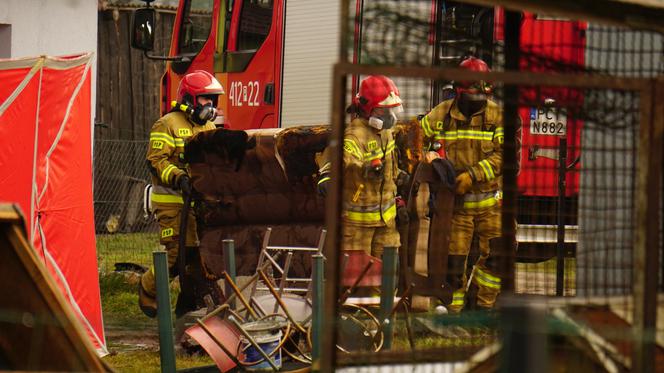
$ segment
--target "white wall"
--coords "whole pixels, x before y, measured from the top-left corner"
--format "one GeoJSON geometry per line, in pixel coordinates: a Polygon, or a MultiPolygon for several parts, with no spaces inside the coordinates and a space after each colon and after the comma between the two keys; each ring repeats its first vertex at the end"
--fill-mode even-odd
{"type": "MultiPolygon", "coordinates": [[[[95,52],[91,75],[92,101],[92,112],[94,118],[96,91],[96,62],[97,40],[97,0],[0,0],[0,25],[3,25],[3,35],[10,34],[11,43],[9,47],[9,58],[17,58],[44,55],[56,56],[78,54],[86,52],[95,52]],[[10,33],[6,28],[10,26],[10,33]]],[[[8,46],[2,45],[0,50],[6,51],[8,46]]],[[[0,38],[1,43],[5,38],[0,38]]]]}
{"type": "Polygon", "coordinates": [[[45,54],[54,56],[84,52],[96,51],[97,41],[97,0],[1,0],[0,5],[0,24],[11,24],[11,57],[15,58],[35,56],[45,54]]]}

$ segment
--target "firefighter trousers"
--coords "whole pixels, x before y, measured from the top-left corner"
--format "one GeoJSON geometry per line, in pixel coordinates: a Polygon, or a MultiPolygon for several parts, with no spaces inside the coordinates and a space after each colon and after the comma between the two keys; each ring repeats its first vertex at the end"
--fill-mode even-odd
{"type": "MultiPolygon", "coordinates": [[[[155,207],[155,213],[160,229],[160,244],[166,248],[169,273],[171,277],[175,276],[178,268],[175,268],[179,253],[179,236],[182,205],[160,205],[155,207]]],[[[199,243],[197,233],[196,220],[192,210],[190,208],[187,221],[186,242],[186,247],[198,250],[199,243]]],[[[141,284],[145,292],[150,296],[155,297],[156,293],[156,286],[153,266],[141,277],[141,284]]]]}
{"type": "Polygon", "coordinates": [[[454,291],[452,303],[448,306],[448,310],[453,313],[458,313],[464,308],[467,288],[471,286],[477,286],[477,306],[488,309],[493,307],[501,288],[500,268],[493,268],[500,262],[492,258],[499,249],[501,233],[501,216],[500,205],[496,203],[492,206],[479,208],[457,208],[453,213],[448,262],[448,280],[454,291]],[[466,273],[468,255],[470,251],[474,233],[478,236],[479,241],[480,257],[473,267],[471,274],[466,273]],[[468,284],[468,276],[471,276],[471,284],[468,284]]]}
{"type": "Polygon", "coordinates": [[[400,247],[400,236],[394,220],[391,220],[390,223],[380,227],[369,227],[350,224],[345,222],[343,225],[342,249],[346,251],[363,251],[368,254],[378,258],[382,258],[383,248],[387,246],[394,247],[400,247]]]}

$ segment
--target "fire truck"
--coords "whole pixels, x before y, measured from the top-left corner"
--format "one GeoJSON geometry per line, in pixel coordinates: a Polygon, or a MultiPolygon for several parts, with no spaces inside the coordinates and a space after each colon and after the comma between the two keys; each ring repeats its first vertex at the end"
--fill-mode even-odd
{"type": "MultiPolygon", "coordinates": [[[[138,9],[133,16],[132,45],[143,50],[148,57],[169,60],[161,81],[160,97],[162,114],[169,110],[180,80],[184,74],[199,69],[212,72],[226,89],[226,95],[220,98],[219,107],[224,114],[224,126],[234,129],[276,128],[329,122],[332,98],[332,65],[337,62],[339,47],[340,7],[338,2],[322,0],[179,0],[168,56],[151,56],[155,11],[149,8],[138,9]]],[[[578,162],[581,122],[555,109],[555,101],[570,97],[570,92],[558,89],[547,91],[547,101],[519,110],[523,124],[519,200],[520,208],[519,244],[532,243],[560,251],[561,235],[567,248],[573,248],[576,241],[577,203],[579,188],[578,162]],[[528,211],[549,211],[549,214],[527,214],[528,211]]],[[[411,33],[426,47],[414,53],[425,53],[413,59],[430,61],[433,66],[456,66],[464,56],[472,54],[482,58],[495,69],[501,65],[499,49],[503,43],[502,26],[503,13],[501,9],[475,6],[453,1],[437,0],[417,2],[412,11],[423,20],[424,31],[411,33]]],[[[584,49],[587,24],[531,14],[523,14],[521,46],[533,60],[523,60],[522,66],[532,71],[550,71],[565,67],[584,66],[584,49]]],[[[400,32],[399,28],[375,31],[370,17],[386,16],[401,11],[404,4],[413,2],[356,0],[354,7],[354,29],[351,58],[361,64],[371,55],[379,54],[385,44],[371,44],[372,37],[385,37],[388,32],[400,32]]],[[[442,99],[450,82],[426,82],[404,92],[407,114],[424,113],[442,99]],[[428,97],[423,101],[415,98],[428,97]]],[[[350,89],[356,89],[357,77],[350,89]]],[[[522,95],[530,94],[525,88],[522,95]]]]}

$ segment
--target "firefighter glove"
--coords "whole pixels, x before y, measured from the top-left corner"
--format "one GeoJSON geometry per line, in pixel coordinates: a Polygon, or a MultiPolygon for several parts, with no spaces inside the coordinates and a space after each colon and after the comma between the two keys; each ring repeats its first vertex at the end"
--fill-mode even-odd
{"type": "Polygon", "coordinates": [[[329,184],[331,180],[328,172],[321,173],[321,174],[317,184],[317,189],[319,194],[324,197],[327,195],[328,189],[329,184]]]}
{"type": "Polygon", "coordinates": [[[185,175],[180,176],[177,180],[177,187],[181,190],[183,195],[187,195],[191,194],[192,190],[191,182],[189,176],[185,174],[185,175]]]}
{"type": "Polygon", "coordinates": [[[401,196],[396,196],[395,201],[397,209],[397,215],[396,217],[397,225],[402,226],[407,225],[409,222],[409,215],[406,202],[405,201],[401,196]]]}
{"type": "Polygon", "coordinates": [[[472,185],[472,179],[469,173],[468,172],[464,172],[462,173],[456,177],[456,194],[462,195],[467,193],[470,189],[472,185]]]}

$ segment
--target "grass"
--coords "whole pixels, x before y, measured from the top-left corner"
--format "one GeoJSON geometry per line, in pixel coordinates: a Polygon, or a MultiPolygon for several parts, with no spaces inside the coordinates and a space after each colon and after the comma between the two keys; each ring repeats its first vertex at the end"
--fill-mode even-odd
{"type": "MultiPolygon", "coordinates": [[[[158,352],[146,351],[135,351],[104,357],[105,362],[113,369],[119,372],[143,372],[147,373],[152,372],[161,372],[160,363],[160,358],[158,352]]],[[[208,365],[212,365],[213,361],[209,358],[196,357],[178,356],[176,360],[176,366],[178,370],[208,365]]]]}
{"type": "MultiPolygon", "coordinates": [[[[119,372],[160,372],[160,359],[158,349],[158,339],[157,320],[146,317],[138,307],[138,296],[137,291],[138,275],[131,273],[118,273],[113,271],[115,262],[132,262],[148,267],[152,261],[152,251],[159,247],[156,233],[135,233],[129,234],[97,235],[97,248],[99,265],[101,297],[107,344],[110,354],[102,359],[112,368],[119,372]]],[[[213,361],[207,356],[176,356],[176,367],[180,369],[211,365],[213,361]]],[[[177,286],[171,286],[171,307],[174,308],[177,297],[177,286]]],[[[171,285],[177,285],[176,281],[171,285]]]]}
{"type": "Polygon", "coordinates": [[[100,234],[96,236],[98,264],[101,272],[109,272],[114,270],[114,264],[118,262],[130,262],[142,265],[148,267],[152,262],[152,251],[159,249],[158,237],[157,233],[120,233],[118,234],[100,234]]]}

